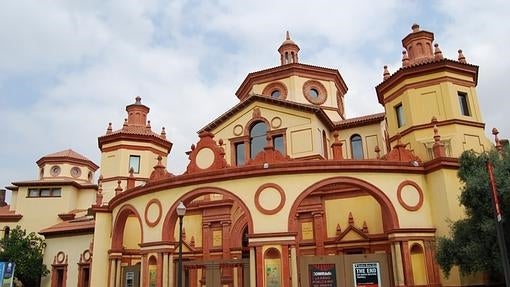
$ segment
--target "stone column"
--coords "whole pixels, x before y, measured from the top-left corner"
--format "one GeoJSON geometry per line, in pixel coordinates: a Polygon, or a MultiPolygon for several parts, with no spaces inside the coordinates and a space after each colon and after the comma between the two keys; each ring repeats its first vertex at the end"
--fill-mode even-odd
{"type": "Polygon", "coordinates": [[[162,285],[164,287],[170,287],[169,284],[169,256],[167,252],[163,253],[163,264],[162,271],[163,269],[162,276],[163,276],[162,285]]]}
{"type": "Polygon", "coordinates": [[[109,280],[108,285],[109,286],[115,286],[116,270],[116,260],[114,259],[109,259],[110,262],[109,265],[110,272],[108,280],[109,280]]]}
{"type": "Polygon", "coordinates": [[[393,242],[391,245],[391,252],[393,267],[393,271],[394,281],[396,286],[404,286],[405,282],[404,279],[403,266],[400,242],[393,242]]]}
{"type": "Polygon", "coordinates": [[[295,245],[290,247],[291,255],[291,273],[292,287],[298,287],[299,278],[298,277],[298,271],[297,254],[295,245]]]}
{"type": "Polygon", "coordinates": [[[122,285],[122,281],[121,283],[122,278],[121,273],[121,259],[117,259],[116,262],[116,268],[115,283],[114,287],[121,287],[122,285]]]}
{"type": "Polygon", "coordinates": [[[251,247],[250,250],[250,273],[249,271],[250,277],[250,287],[257,287],[256,284],[256,260],[255,247],[251,247]]]}
{"type": "Polygon", "coordinates": [[[174,267],[175,269],[174,259],[174,255],[172,254],[169,255],[168,274],[169,274],[168,279],[168,283],[169,287],[171,287],[175,286],[175,280],[176,282],[174,267]]]}
{"type": "Polygon", "coordinates": [[[324,247],[324,229],[323,212],[319,211],[313,213],[314,238],[316,246],[316,255],[321,256],[319,255],[324,255],[325,252],[324,247]]]}

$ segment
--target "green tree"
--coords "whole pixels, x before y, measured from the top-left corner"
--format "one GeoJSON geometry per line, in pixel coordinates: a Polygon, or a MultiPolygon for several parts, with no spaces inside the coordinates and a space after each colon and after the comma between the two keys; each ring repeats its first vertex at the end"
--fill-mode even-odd
{"type": "Polygon", "coordinates": [[[496,224],[491,196],[491,191],[488,173],[486,167],[486,161],[489,160],[494,165],[494,174],[497,188],[500,195],[500,203],[503,213],[503,222],[508,221],[505,225],[505,236],[508,250],[508,240],[510,236],[508,220],[510,208],[510,154],[507,149],[503,154],[495,151],[479,154],[472,151],[464,152],[460,158],[460,167],[458,173],[458,177],[464,184],[460,197],[460,203],[465,209],[466,217],[450,224],[450,238],[443,237],[438,239],[437,260],[444,273],[448,276],[454,264],[458,266],[462,274],[470,274],[476,272],[485,272],[491,276],[491,281],[501,281],[503,271],[497,237],[496,224]]]}
{"type": "Polygon", "coordinates": [[[33,232],[27,234],[27,231],[18,226],[10,231],[9,235],[0,240],[0,261],[11,262],[15,262],[15,275],[19,280],[23,282],[24,286],[37,286],[41,277],[46,275],[50,272],[43,263],[44,240],[33,232]]]}

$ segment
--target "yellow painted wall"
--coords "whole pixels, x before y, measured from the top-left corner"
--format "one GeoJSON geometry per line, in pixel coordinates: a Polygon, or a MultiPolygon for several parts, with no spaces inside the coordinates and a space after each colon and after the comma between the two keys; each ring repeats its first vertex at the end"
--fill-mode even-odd
{"type": "MultiPolygon", "coordinates": [[[[202,214],[195,214],[191,215],[189,214],[183,217],[183,228],[186,234],[185,242],[190,243],[193,236],[195,240],[195,247],[202,247],[202,214]]],[[[179,237],[179,224],[175,224],[174,237],[177,241],[179,237]]]]}
{"type": "MultiPolygon", "coordinates": [[[[338,173],[320,173],[318,174],[308,174],[276,175],[238,180],[231,180],[213,183],[216,187],[228,190],[235,194],[244,202],[251,213],[255,226],[254,232],[258,233],[275,232],[287,232],[287,228],[290,209],[295,200],[307,187],[320,180],[340,176],[338,173]],[[286,193],[286,202],[278,216],[262,214],[255,206],[255,192],[263,183],[277,182],[286,193]],[[264,222],[271,222],[271,224],[260,224],[264,222]]],[[[366,172],[361,173],[351,172],[341,173],[342,176],[355,177],[370,182],[382,190],[391,201],[395,209],[400,215],[399,221],[402,228],[411,227],[422,227],[427,228],[434,227],[431,211],[431,205],[435,203],[429,196],[437,190],[428,190],[428,182],[423,175],[416,174],[398,174],[386,173],[382,174],[366,172]],[[414,212],[408,211],[398,203],[397,194],[397,187],[403,180],[413,180],[424,189],[424,202],[420,211],[414,212]]],[[[145,205],[152,198],[156,197],[162,202],[162,218],[169,212],[170,206],[186,193],[201,186],[206,187],[210,184],[203,184],[184,187],[179,187],[171,190],[165,190],[131,199],[128,203],[134,206],[140,214],[144,214],[145,205]]],[[[354,211],[355,219],[358,225],[362,225],[362,220],[366,220],[371,233],[380,229],[381,224],[375,216],[378,211],[374,210],[373,214],[363,214],[359,211],[354,211]]],[[[149,228],[143,221],[144,231],[144,240],[148,242],[161,240],[162,219],[157,226],[149,228]]],[[[184,217],[188,241],[192,234],[196,234],[195,243],[200,244],[198,238],[201,228],[197,223],[195,231],[195,226],[188,222],[191,218],[184,217]]],[[[374,206],[373,199],[366,199],[367,204],[374,206]]],[[[330,227],[333,223],[328,221],[328,235],[331,234],[330,227]]],[[[114,209],[114,217],[118,210],[114,209]]],[[[337,228],[335,223],[333,228],[337,228]]]]}
{"type": "Polygon", "coordinates": [[[123,236],[123,247],[129,249],[140,249],[139,245],[142,241],[141,231],[140,224],[137,218],[133,216],[129,216],[126,222],[126,223],[123,236]]]}
{"type": "Polygon", "coordinates": [[[350,142],[351,137],[356,134],[362,136],[363,146],[363,153],[365,159],[376,159],[377,155],[375,151],[375,146],[379,146],[381,156],[385,154],[386,147],[384,138],[383,127],[383,122],[379,123],[376,123],[359,127],[344,129],[337,131],[339,135],[339,140],[342,140],[343,145],[342,149],[344,159],[352,159],[352,154],[350,142]]]}
{"type": "MultiPolygon", "coordinates": [[[[405,90],[394,99],[385,105],[388,122],[388,131],[391,136],[406,130],[410,127],[430,123],[433,116],[439,121],[443,121],[456,119],[470,122],[482,123],[482,119],[478,100],[475,88],[462,86],[449,82],[443,82],[419,88],[410,88],[405,90]],[[470,116],[462,116],[457,92],[467,93],[470,116]],[[397,119],[395,107],[402,103],[405,123],[401,128],[397,127],[397,119]]],[[[465,150],[473,149],[478,152],[487,151],[491,145],[485,135],[484,129],[463,124],[453,124],[439,127],[439,132],[442,141],[447,141],[447,156],[458,157],[465,150]]],[[[425,128],[403,136],[402,143],[409,143],[411,149],[423,160],[432,160],[430,148],[434,142],[433,137],[433,128],[425,128]]],[[[468,77],[448,72],[441,72],[430,75],[407,79],[385,94],[385,98],[393,94],[406,84],[413,84],[442,77],[448,77],[466,80],[472,80],[468,77]]]]}
{"type": "MultiPolygon", "coordinates": [[[[47,245],[44,254],[43,261],[51,272],[51,265],[53,262],[55,256],[61,251],[65,253],[68,259],[67,276],[66,286],[78,286],[78,263],[80,259],[80,255],[86,250],[88,250],[93,239],[92,234],[88,234],[84,235],[80,235],[48,238],[45,241],[47,245]]],[[[42,279],[41,286],[46,287],[51,287],[51,279],[52,273],[42,279]]],[[[99,285],[90,285],[94,287],[99,285]]]]}
{"type": "Polygon", "coordinates": [[[348,217],[351,212],[354,219],[354,227],[362,230],[363,222],[366,222],[371,234],[383,233],[383,229],[381,211],[380,205],[378,203],[373,197],[369,196],[357,196],[359,197],[343,198],[325,201],[325,208],[326,212],[325,216],[327,229],[327,236],[331,238],[336,236],[336,231],[337,223],[343,232],[349,226],[348,217]]]}
{"type": "MultiPolygon", "coordinates": [[[[281,79],[274,81],[268,83],[256,84],[252,87],[251,92],[257,94],[261,94],[265,87],[274,82],[281,82],[286,86],[288,91],[286,100],[310,105],[312,104],[305,97],[303,93],[303,86],[306,81],[310,80],[310,78],[305,78],[298,76],[290,76],[290,77],[281,79]]],[[[318,80],[325,88],[327,92],[327,97],[325,102],[320,106],[337,108],[337,97],[336,99],[337,89],[335,83],[331,81],[318,80]]],[[[329,115],[333,121],[337,121],[341,119],[341,118],[337,111],[336,113],[328,113],[328,117],[329,115]]]]}
{"type": "MultiPolygon", "coordinates": [[[[28,191],[28,187],[20,187],[17,194],[16,207],[16,213],[24,215],[18,224],[21,225],[28,231],[39,232],[41,229],[49,227],[57,223],[62,221],[58,216],[58,214],[65,213],[77,208],[77,193],[79,192],[74,186],[62,186],[61,197],[35,197],[33,198],[27,197],[28,191]],[[45,210],[51,210],[51,212],[42,212],[41,207],[44,206],[45,210]]],[[[81,208],[87,208],[85,205],[81,208]]]]}
{"type": "Polygon", "coordinates": [[[108,213],[96,213],[93,248],[94,253],[93,258],[91,274],[91,282],[90,286],[105,286],[108,279],[109,262],[108,259],[108,251],[111,246],[112,219],[112,214],[108,213]]]}
{"type": "Polygon", "coordinates": [[[40,179],[44,180],[48,180],[63,179],[72,180],[81,183],[91,183],[88,178],[89,172],[95,173],[87,166],[73,163],[72,164],[66,163],[60,163],[56,164],[52,163],[47,164],[43,165],[42,170],[43,171],[42,176],[40,179]],[[71,169],[74,167],[78,167],[82,173],[77,177],[73,177],[71,174],[71,169]],[[51,175],[51,168],[54,166],[59,166],[61,170],[59,174],[55,176],[51,175]]]}
{"type": "MultiPolygon", "coordinates": [[[[253,117],[253,109],[259,109],[261,116],[266,119],[271,124],[275,118],[281,119],[281,125],[278,127],[268,127],[272,130],[286,128],[286,153],[292,158],[296,158],[317,155],[323,155],[322,142],[322,130],[327,130],[322,122],[317,119],[315,115],[290,109],[280,108],[278,110],[273,106],[263,103],[253,103],[242,111],[233,116],[228,120],[212,131],[215,135],[215,140],[218,142],[221,138],[227,143],[224,147],[226,152],[225,157],[228,163],[234,164],[231,157],[232,151],[232,146],[229,140],[241,136],[234,133],[236,126],[240,125],[243,130],[243,134],[249,122],[253,117]]],[[[328,131],[327,136],[331,138],[328,131]]]]}

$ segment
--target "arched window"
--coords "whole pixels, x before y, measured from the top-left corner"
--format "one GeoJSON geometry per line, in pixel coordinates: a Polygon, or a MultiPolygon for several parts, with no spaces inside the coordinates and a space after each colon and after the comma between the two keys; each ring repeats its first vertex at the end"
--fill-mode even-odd
{"type": "Polygon", "coordinates": [[[325,159],[328,159],[328,143],[325,131],[323,129],[322,134],[323,150],[323,154],[325,159]]]}
{"type": "Polygon", "coordinates": [[[351,140],[350,138],[351,143],[351,147],[352,159],[354,159],[359,160],[364,158],[363,153],[363,146],[362,139],[360,135],[354,134],[356,135],[351,136],[351,140]]]}
{"type": "Polygon", "coordinates": [[[427,272],[424,253],[423,247],[419,244],[416,243],[412,245],[410,251],[411,257],[411,261],[413,273],[413,278],[415,285],[427,285],[427,272]]]}
{"type": "Polygon", "coordinates": [[[254,124],[250,130],[250,158],[254,158],[260,151],[262,151],[267,142],[266,138],[267,134],[267,126],[265,122],[258,122],[254,124]]]}
{"type": "Polygon", "coordinates": [[[4,237],[2,238],[7,239],[9,238],[10,231],[10,227],[6,226],[4,228],[4,237]]]}

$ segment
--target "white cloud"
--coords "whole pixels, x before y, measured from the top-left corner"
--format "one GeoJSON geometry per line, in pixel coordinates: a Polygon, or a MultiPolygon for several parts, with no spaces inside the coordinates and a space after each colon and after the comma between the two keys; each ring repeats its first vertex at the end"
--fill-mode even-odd
{"type": "Polygon", "coordinates": [[[497,126],[504,137],[509,135],[510,125],[504,118],[508,101],[504,92],[510,90],[509,82],[504,79],[510,66],[503,49],[509,41],[504,32],[509,30],[509,22],[503,20],[509,4],[503,1],[497,2],[432,1],[425,4],[412,1],[358,1],[354,2],[306,1],[141,1],[135,0],[97,1],[34,1],[22,0],[3,3],[0,13],[0,111],[7,123],[0,126],[0,185],[8,185],[11,181],[33,179],[37,174],[35,161],[43,155],[68,148],[84,154],[99,164],[97,137],[103,134],[109,121],[119,129],[125,116],[124,108],[138,96],[151,108],[150,116],[153,129],[158,132],[165,126],[168,138],[175,144],[168,163],[171,172],[180,173],[185,169],[187,158],[184,153],[197,140],[196,131],[236,103],[234,92],[249,72],[279,65],[277,50],[287,29],[301,48],[300,58],[302,62],[339,69],[349,87],[346,100],[348,116],[355,116],[382,111],[373,88],[382,80],[382,66],[387,63],[394,72],[400,65],[401,39],[408,33],[413,22],[420,22],[422,29],[434,31],[445,55],[455,59],[457,48],[463,48],[469,62],[481,65],[479,97],[488,127],[497,126]]]}

